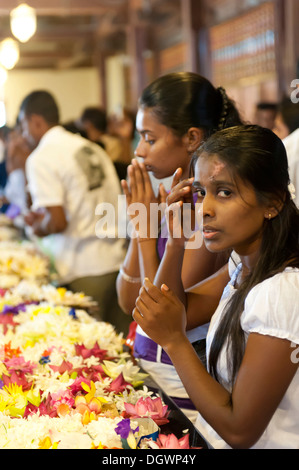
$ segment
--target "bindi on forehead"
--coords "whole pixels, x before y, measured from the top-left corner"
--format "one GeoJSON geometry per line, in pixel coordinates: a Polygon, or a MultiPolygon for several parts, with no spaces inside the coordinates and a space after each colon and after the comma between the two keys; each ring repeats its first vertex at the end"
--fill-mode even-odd
{"type": "Polygon", "coordinates": [[[218,161],[214,161],[211,168],[211,174],[209,178],[210,181],[214,181],[226,168],[226,164],[223,162],[218,161]]]}

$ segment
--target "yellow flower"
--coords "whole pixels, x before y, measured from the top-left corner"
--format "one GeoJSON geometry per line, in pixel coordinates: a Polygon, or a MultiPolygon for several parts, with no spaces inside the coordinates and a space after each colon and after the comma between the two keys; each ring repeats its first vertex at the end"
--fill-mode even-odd
{"type": "Polygon", "coordinates": [[[6,367],[4,363],[0,362],[0,376],[4,375],[2,374],[8,375],[8,372],[6,367]]]}
{"type": "Polygon", "coordinates": [[[43,439],[40,439],[38,447],[40,449],[57,449],[59,442],[55,442],[52,444],[51,438],[48,436],[43,439]]]}
{"type": "Polygon", "coordinates": [[[104,449],[104,447],[100,441],[99,444],[96,446],[92,441],[91,445],[91,449],[104,449]]]}
{"type": "Polygon", "coordinates": [[[127,439],[127,442],[130,448],[132,449],[136,449],[137,447],[137,445],[136,440],[132,431],[131,430],[127,439]]]}
{"type": "Polygon", "coordinates": [[[63,298],[67,290],[67,289],[62,287],[58,287],[57,290],[57,291],[61,298],[63,298]]]}
{"type": "Polygon", "coordinates": [[[22,387],[14,383],[10,383],[9,385],[4,387],[2,391],[2,400],[1,407],[2,409],[5,401],[6,401],[5,409],[9,411],[10,416],[14,417],[23,416],[27,403],[27,392],[23,392],[22,387]]]}
{"type": "Polygon", "coordinates": [[[93,381],[91,381],[90,384],[90,386],[87,384],[83,382],[81,384],[82,388],[87,392],[89,392],[85,395],[85,399],[87,403],[89,403],[95,395],[96,389],[95,385],[93,381]]]}
{"type": "Polygon", "coordinates": [[[28,391],[26,395],[28,401],[35,406],[39,406],[41,402],[41,399],[39,391],[35,392],[32,389],[28,391]]]}
{"type": "Polygon", "coordinates": [[[107,401],[105,398],[101,397],[95,397],[96,389],[95,385],[93,381],[90,382],[90,388],[89,385],[83,382],[81,384],[82,388],[87,392],[88,392],[84,397],[86,401],[88,404],[92,401],[98,401],[102,403],[107,403],[107,401]]]}
{"type": "Polygon", "coordinates": [[[66,383],[70,380],[70,377],[68,373],[67,372],[66,370],[60,377],[59,379],[61,381],[59,382],[66,383]]]}

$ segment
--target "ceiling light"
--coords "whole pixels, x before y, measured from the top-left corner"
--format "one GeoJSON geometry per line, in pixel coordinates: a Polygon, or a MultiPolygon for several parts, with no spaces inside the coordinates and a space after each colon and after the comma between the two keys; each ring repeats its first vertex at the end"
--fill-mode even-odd
{"type": "Polygon", "coordinates": [[[36,14],[35,9],[31,7],[24,3],[23,3],[11,11],[10,16],[10,22],[11,30],[13,34],[18,40],[22,42],[26,42],[33,36],[36,31],[36,14]]]}
{"type": "Polygon", "coordinates": [[[6,38],[8,39],[3,40],[0,45],[0,64],[4,67],[9,70],[13,68],[16,64],[19,59],[19,46],[17,42],[11,38],[6,38]]]}

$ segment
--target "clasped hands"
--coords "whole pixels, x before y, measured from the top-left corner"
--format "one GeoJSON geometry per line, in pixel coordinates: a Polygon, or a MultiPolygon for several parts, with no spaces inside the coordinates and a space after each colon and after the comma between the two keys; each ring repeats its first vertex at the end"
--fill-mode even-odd
{"type": "MultiPolygon", "coordinates": [[[[149,336],[166,350],[168,345],[174,344],[181,339],[186,336],[186,314],[185,307],[175,294],[164,284],[159,288],[153,285],[146,277],[140,291],[132,315],[134,319],[149,336]]],[[[156,197],[153,191],[149,176],[143,164],[133,161],[128,170],[128,182],[123,181],[122,186],[127,199],[127,205],[137,202],[142,202],[149,208],[150,203],[160,203],[162,201],[167,203],[166,213],[170,239],[179,232],[179,239],[185,241],[185,234],[183,228],[183,221],[178,217],[178,213],[183,207],[184,203],[189,203],[189,217],[190,223],[194,225],[194,206],[191,185],[192,187],[193,178],[181,181],[182,171],[179,167],[174,176],[170,194],[168,196],[162,184],[159,189],[159,195],[156,197]]],[[[146,223],[150,224],[150,218],[148,218],[146,223]]]]}
{"type": "Polygon", "coordinates": [[[170,193],[169,195],[161,183],[157,197],[153,190],[150,178],[144,164],[134,159],[128,169],[128,180],[122,180],[121,185],[126,198],[127,206],[127,212],[132,221],[136,215],[136,211],[141,212],[144,217],[139,217],[138,224],[138,229],[135,225],[135,230],[140,238],[144,239],[157,238],[158,230],[158,225],[165,214],[168,228],[169,237],[179,239],[184,242],[191,237],[195,226],[195,215],[192,191],[193,178],[181,180],[182,174],[182,169],[178,168],[174,175],[170,193]]]}

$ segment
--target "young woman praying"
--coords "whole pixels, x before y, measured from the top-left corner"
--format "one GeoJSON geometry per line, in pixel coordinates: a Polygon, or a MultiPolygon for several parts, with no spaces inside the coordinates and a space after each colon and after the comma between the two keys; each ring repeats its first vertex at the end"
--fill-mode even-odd
{"type": "MultiPolygon", "coordinates": [[[[155,280],[155,286],[146,278],[132,316],[147,334],[164,349],[171,359],[189,395],[199,412],[196,426],[213,448],[298,448],[299,420],[299,370],[299,212],[290,194],[287,155],[282,141],[270,130],[248,125],[222,130],[211,136],[198,150],[194,162],[194,190],[198,195],[202,221],[201,228],[206,248],[214,254],[229,249],[237,253],[240,261],[223,292],[220,302],[211,319],[207,337],[207,371],[187,339],[186,330],[188,324],[200,324],[208,320],[203,300],[214,293],[205,282],[197,287],[197,294],[189,294],[179,287],[179,280],[174,280],[173,268],[169,275],[169,260],[175,256],[177,266],[184,250],[184,238],[172,238],[171,234],[177,222],[176,211],[169,218],[169,237],[165,254],[155,280]]],[[[183,204],[175,187],[168,200],[170,210],[183,204]]]]}
{"type": "MultiPolygon", "coordinates": [[[[204,139],[217,130],[241,123],[238,112],[223,88],[216,89],[208,80],[197,74],[184,72],[169,74],[158,78],[145,89],[140,97],[136,125],[140,138],[135,154],[139,159],[134,160],[128,169],[128,180],[121,183],[129,208],[135,203],[140,203],[146,210],[148,217],[136,236],[131,238],[126,257],[117,280],[117,288],[119,304],[125,312],[131,315],[144,278],[154,279],[165,249],[168,233],[165,219],[160,220],[157,228],[151,218],[150,206],[166,200],[167,193],[162,186],[158,195],[153,191],[151,175],[159,181],[174,175],[174,184],[188,177],[192,155],[204,139]]],[[[190,419],[198,415],[174,369],[169,358],[161,348],[138,327],[134,345],[134,355],[144,370],[150,373],[154,379],[176,402],[179,407],[184,410],[190,419]]],[[[227,262],[229,253],[210,253],[203,244],[200,250],[186,249],[181,273],[184,286],[187,288],[212,275],[224,266],[221,287],[215,294],[214,308],[217,304],[227,279],[227,262]]],[[[205,351],[205,340],[207,324],[188,332],[189,340],[198,351],[205,351]]]]}

